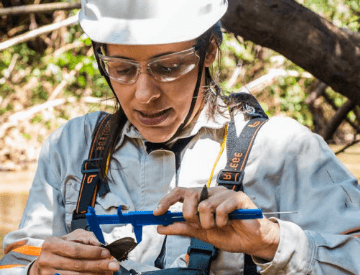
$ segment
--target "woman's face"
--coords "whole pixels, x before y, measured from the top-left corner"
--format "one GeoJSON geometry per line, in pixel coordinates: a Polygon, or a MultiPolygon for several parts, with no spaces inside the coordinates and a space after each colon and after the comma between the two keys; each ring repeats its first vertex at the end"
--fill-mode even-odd
{"type": "MultiPolygon", "coordinates": [[[[146,140],[157,143],[167,141],[173,136],[188,114],[198,74],[198,65],[190,72],[171,82],[162,82],[156,79],[145,70],[147,62],[152,58],[167,54],[183,51],[192,47],[196,44],[195,40],[186,42],[158,45],[119,45],[107,44],[107,56],[125,58],[140,63],[143,68],[136,82],[132,84],[122,84],[111,79],[111,83],[118,99],[126,115],[131,122],[138,130],[146,140]]],[[[195,107],[190,122],[194,117],[203,107],[203,97],[204,75],[203,73],[202,82],[195,107]]],[[[215,59],[216,51],[216,44],[212,43],[205,61],[205,66],[209,67],[215,59]]]]}

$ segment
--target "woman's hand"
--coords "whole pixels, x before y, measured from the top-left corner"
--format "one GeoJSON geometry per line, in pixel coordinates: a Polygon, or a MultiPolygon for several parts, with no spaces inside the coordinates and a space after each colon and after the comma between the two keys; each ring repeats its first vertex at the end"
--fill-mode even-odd
{"type": "Polygon", "coordinates": [[[38,257],[30,268],[29,275],[54,275],[56,272],[62,275],[85,274],[102,274],[111,275],[115,271],[119,269],[119,263],[116,261],[111,259],[111,255],[107,249],[100,247],[100,243],[96,238],[93,233],[80,229],[78,229],[69,234],[62,237],[51,237],[46,239],[43,244],[40,256],[38,257]]]}
{"type": "Polygon", "coordinates": [[[246,194],[229,190],[224,187],[216,187],[208,189],[209,198],[200,202],[201,188],[176,188],[162,199],[154,213],[156,215],[162,215],[168,210],[170,206],[177,202],[183,202],[183,215],[187,222],[180,222],[165,226],[158,226],[158,231],[160,234],[173,235],[184,235],[197,238],[201,240],[212,244],[220,249],[230,252],[241,252],[256,256],[269,261],[273,259],[279,243],[280,235],[280,230],[278,224],[272,222],[265,218],[249,220],[229,220],[228,215],[232,212],[238,209],[256,209],[257,207],[246,194]]]}

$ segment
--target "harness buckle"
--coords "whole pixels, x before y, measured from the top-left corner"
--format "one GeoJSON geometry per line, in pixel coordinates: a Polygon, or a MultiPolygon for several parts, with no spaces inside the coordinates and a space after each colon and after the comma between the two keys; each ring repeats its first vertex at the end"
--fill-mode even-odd
{"type": "Polygon", "coordinates": [[[85,159],[82,164],[81,167],[81,173],[95,173],[100,172],[100,169],[95,167],[97,167],[96,162],[95,164],[92,162],[100,161],[103,159],[101,158],[94,158],[92,159],[85,159]]]}
{"type": "Polygon", "coordinates": [[[214,246],[208,243],[200,241],[200,240],[194,238],[193,237],[190,245],[188,248],[187,253],[190,257],[192,252],[198,253],[202,253],[210,255],[210,259],[212,260],[216,259],[218,251],[217,250],[214,246]]]}
{"type": "Polygon", "coordinates": [[[86,229],[88,225],[88,223],[85,214],[78,214],[74,211],[72,216],[71,227],[71,232],[77,229],[86,229]]]}
{"type": "Polygon", "coordinates": [[[230,186],[228,185],[236,186],[235,189],[237,189],[236,191],[241,189],[244,176],[244,172],[242,171],[236,171],[225,169],[221,169],[217,177],[217,183],[220,185],[225,185],[230,186]]]}

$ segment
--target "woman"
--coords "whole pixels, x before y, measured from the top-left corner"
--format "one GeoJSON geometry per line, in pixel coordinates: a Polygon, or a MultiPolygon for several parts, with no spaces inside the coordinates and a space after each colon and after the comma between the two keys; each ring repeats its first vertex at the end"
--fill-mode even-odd
{"type": "MultiPolygon", "coordinates": [[[[360,243],[358,239],[360,220],[360,191],[356,180],[343,166],[320,137],[288,118],[271,118],[259,131],[248,160],[243,181],[244,192],[236,192],[216,185],[216,176],[226,164],[226,154],[220,150],[229,122],[234,121],[238,136],[248,121],[246,113],[234,110],[230,115],[220,95],[220,89],[211,79],[209,68],[215,60],[221,37],[218,22],[227,9],[227,3],[223,0],[192,1],[130,0],[117,1],[83,0],[79,23],[92,40],[99,67],[114,93],[121,107],[110,119],[110,134],[104,143],[104,157],[100,163],[101,182],[95,205],[96,214],[115,214],[119,206],[132,211],[153,210],[155,215],[161,215],[169,209],[182,211],[187,222],[173,224],[166,227],[147,226],[143,228],[143,241],[130,253],[129,259],[118,263],[90,232],[80,229],[70,231],[79,196],[82,174],[79,167],[89,154],[92,134],[104,117],[105,113],[97,112],[72,120],[55,131],[43,145],[38,167],[19,229],[7,235],[4,240],[5,256],[2,260],[0,274],[111,274],[123,267],[141,272],[172,267],[186,267],[188,261],[186,255],[191,236],[219,247],[218,257],[211,262],[211,272],[215,274],[244,274],[244,253],[251,255],[258,272],[265,274],[360,274],[360,243]],[[229,221],[228,213],[241,209],[261,208],[265,211],[297,211],[297,214],[279,214],[267,219],[229,221]],[[205,182],[210,184],[207,197],[199,198],[205,182]]],[[[131,226],[107,225],[102,227],[107,244],[133,234],[131,226]]]]}

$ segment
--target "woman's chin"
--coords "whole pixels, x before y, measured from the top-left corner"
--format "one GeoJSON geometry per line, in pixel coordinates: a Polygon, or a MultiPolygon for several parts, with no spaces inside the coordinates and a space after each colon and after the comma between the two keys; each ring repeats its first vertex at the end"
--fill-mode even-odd
{"type": "Polygon", "coordinates": [[[140,132],[144,139],[145,139],[150,142],[155,143],[163,143],[169,141],[175,133],[176,131],[176,129],[162,129],[158,128],[157,130],[156,128],[154,129],[147,130],[141,131],[140,129],[140,132]]]}

